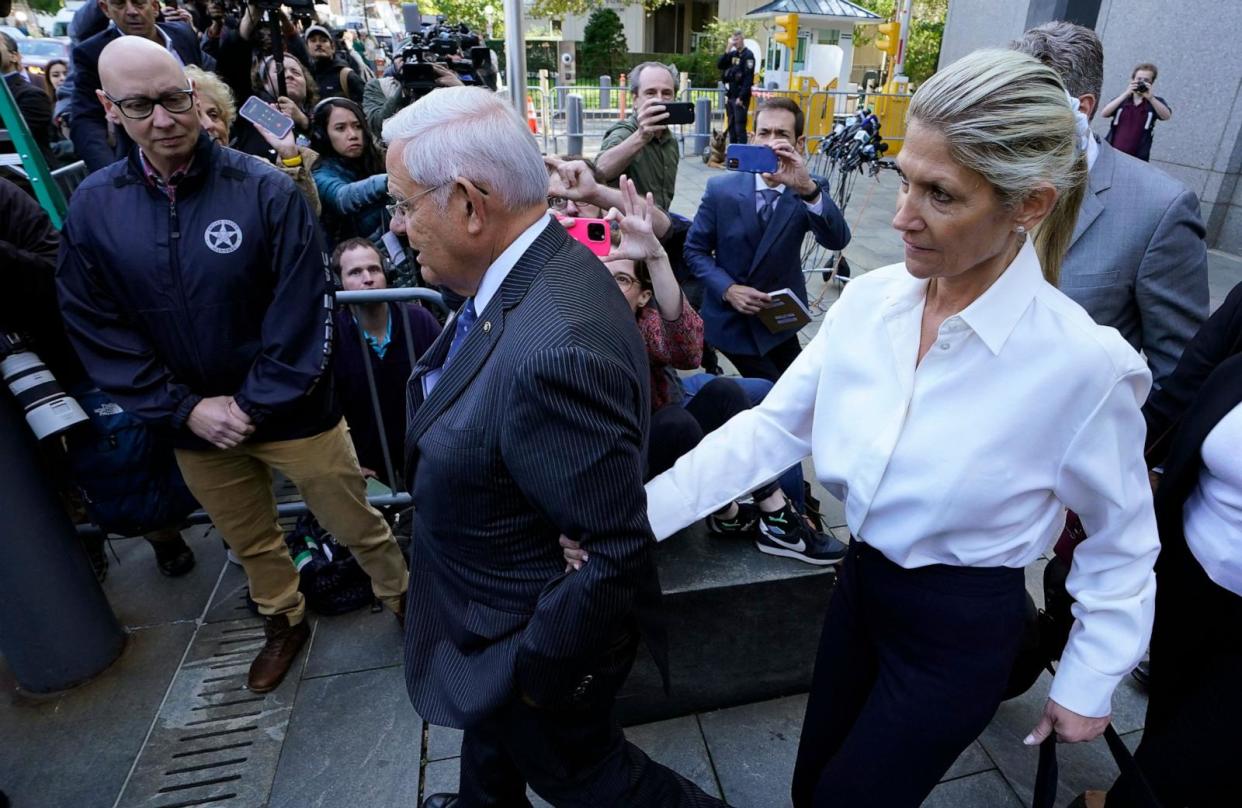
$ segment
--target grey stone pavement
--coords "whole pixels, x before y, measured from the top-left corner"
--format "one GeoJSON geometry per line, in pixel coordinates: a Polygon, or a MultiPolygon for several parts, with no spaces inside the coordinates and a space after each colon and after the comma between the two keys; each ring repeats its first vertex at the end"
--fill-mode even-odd
{"type": "MultiPolygon", "coordinates": [[[[314,637],[286,683],[263,699],[240,687],[246,664],[261,641],[261,630],[242,604],[243,575],[226,561],[218,538],[210,529],[196,528],[185,533],[199,558],[197,568],[182,580],[160,577],[145,541],[114,542],[116,557],[104,588],[117,615],[130,633],[122,658],[96,680],[53,698],[31,699],[19,693],[11,673],[0,657],[0,786],[19,808],[222,805],[297,808],[305,806],[416,806],[422,795],[456,788],[460,734],[422,722],[407,701],[402,674],[400,636],[392,616],[361,611],[338,617],[313,617],[314,637]]],[[[653,756],[739,808],[785,807],[805,696],[794,695],[628,728],[628,736],[653,756]]],[[[1002,705],[989,727],[953,766],[925,804],[939,808],[989,808],[1029,805],[1037,757],[1020,742],[1036,721],[1050,683],[1046,674],[1027,695],[1002,705]]],[[[900,242],[888,228],[896,180],[889,174],[877,181],[861,179],[846,214],[855,234],[847,254],[857,273],[900,260],[900,242]]],[[[1060,748],[1060,806],[1085,788],[1107,786],[1116,772],[1102,742],[1060,748]]],[[[1127,678],[1114,699],[1114,723],[1132,748],[1140,737],[1146,699],[1127,678]]],[[[674,210],[691,216],[711,171],[696,159],[683,162],[674,210]]],[[[1214,252],[1211,264],[1213,305],[1242,277],[1242,260],[1214,252]]],[[[1027,570],[1028,584],[1040,603],[1042,560],[1027,570]]],[[[830,524],[842,525],[840,506],[820,490],[830,524]]],[[[836,299],[816,274],[811,283],[812,298],[836,299]]],[[[807,613],[806,620],[819,623],[822,613],[807,613]]]]}

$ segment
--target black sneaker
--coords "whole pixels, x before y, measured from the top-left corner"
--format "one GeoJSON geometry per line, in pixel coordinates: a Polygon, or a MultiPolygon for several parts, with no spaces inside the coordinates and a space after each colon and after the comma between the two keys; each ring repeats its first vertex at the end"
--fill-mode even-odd
{"type": "Polygon", "coordinates": [[[772,513],[762,513],[759,520],[760,535],[756,540],[756,546],[759,551],[767,554],[795,559],[817,566],[835,565],[844,559],[848,549],[846,545],[829,535],[811,530],[790,503],[780,510],[772,513]]]}
{"type": "Polygon", "coordinates": [[[710,514],[706,519],[706,523],[710,532],[715,535],[734,536],[753,533],[760,518],[760,511],[755,505],[744,503],[737,503],[737,514],[731,519],[726,520],[710,514]]]}

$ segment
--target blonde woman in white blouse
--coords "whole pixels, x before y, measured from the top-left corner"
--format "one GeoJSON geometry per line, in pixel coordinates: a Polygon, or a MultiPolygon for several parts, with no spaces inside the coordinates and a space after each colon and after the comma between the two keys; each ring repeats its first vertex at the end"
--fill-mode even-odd
{"type": "Polygon", "coordinates": [[[1079,513],[1090,538],[1077,549],[1068,582],[1077,618],[1042,716],[1032,716],[1032,744],[1054,731],[1063,741],[1090,741],[1108,724],[1112,691],[1146,649],[1152,621],[1158,541],[1143,455],[1144,423],[1140,409],[1151,383],[1144,362],[1112,328],[1100,327],[1054,285],[1086,184],[1086,164],[1075,130],[1075,118],[1059,76],[1030,57],[1010,51],[978,51],[935,74],[913,97],[907,138],[897,159],[903,176],[893,224],[905,243],[905,263],[876,270],[849,283],[812,342],[758,407],[736,417],[648,485],[649,517],[657,538],[665,538],[810,455],[823,486],[843,501],[853,541],[829,608],[802,732],[793,786],[794,806],[916,806],[989,721],[1001,699],[1024,621],[1024,567],[1045,552],[1061,530],[1066,506],[1079,513]]]}

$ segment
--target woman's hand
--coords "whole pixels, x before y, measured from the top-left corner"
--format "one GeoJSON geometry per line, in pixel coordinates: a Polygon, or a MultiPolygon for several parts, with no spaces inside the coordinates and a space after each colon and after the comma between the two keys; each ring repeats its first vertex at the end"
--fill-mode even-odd
{"type": "Polygon", "coordinates": [[[1110,723],[1111,715],[1097,718],[1079,715],[1050,699],[1046,703],[1040,721],[1024,741],[1024,745],[1035,746],[1041,744],[1054,730],[1059,741],[1068,743],[1087,742],[1099,737],[1110,723]]]}
{"type": "MultiPolygon", "coordinates": [[[[287,132],[284,137],[280,138],[261,124],[253,123],[254,128],[275,151],[280,159],[291,159],[300,153],[292,129],[287,132]]],[[[283,113],[283,109],[276,104],[267,104],[274,109],[283,113]]]]}
{"type": "Polygon", "coordinates": [[[566,561],[566,572],[580,570],[582,566],[588,562],[589,558],[588,552],[581,548],[581,545],[563,535],[559,539],[559,543],[563,550],[563,555],[566,561]]]}
{"type": "Polygon", "coordinates": [[[615,222],[621,233],[621,242],[602,260],[606,263],[619,260],[652,261],[665,256],[664,248],[654,234],[652,224],[653,194],[647,193],[645,200],[638,194],[634,182],[622,174],[619,185],[621,192],[621,211],[613,207],[604,218],[611,222],[615,222]]]}
{"type": "Polygon", "coordinates": [[[296,103],[286,96],[280,96],[275,104],[275,108],[283,114],[293,119],[296,128],[303,130],[309,129],[309,120],[306,115],[296,103]]]}

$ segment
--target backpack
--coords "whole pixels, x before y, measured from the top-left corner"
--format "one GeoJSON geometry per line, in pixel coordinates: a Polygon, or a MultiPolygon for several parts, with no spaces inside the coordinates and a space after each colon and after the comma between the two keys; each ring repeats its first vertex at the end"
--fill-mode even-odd
{"type": "Polygon", "coordinates": [[[309,607],[320,615],[337,615],[370,606],[374,601],[370,579],[347,548],[321,527],[312,515],[306,514],[299,518],[293,530],[285,534],[285,542],[299,574],[299,589],[303,594],[309,607]]]}
{"type": "Polygon", "coordinates": [[[159,528],[178,527],[199,505],[187,487],[176,463],[169,431],[128,413],[99,390],[93,388],[74,395],[90,420],[65,435],[65,446],[71,480],[82,494],[86,511],[92,522],[105,531],[123,536],[137,536],[159,528]]]}

